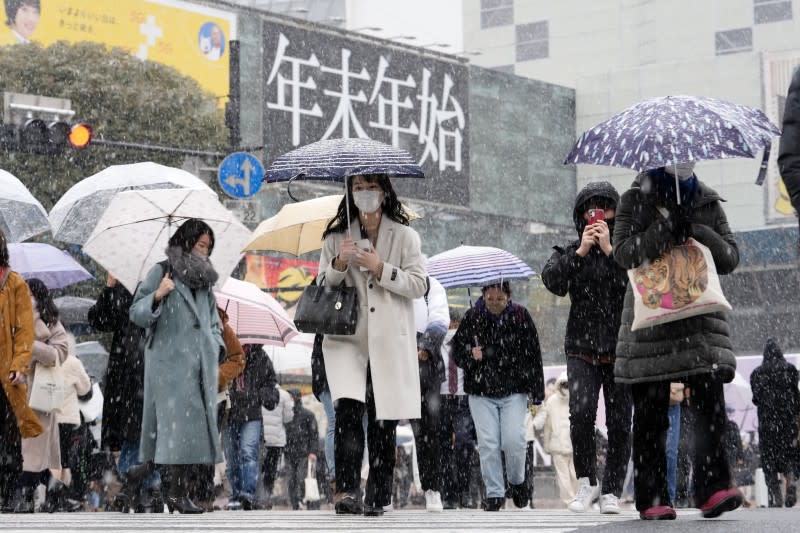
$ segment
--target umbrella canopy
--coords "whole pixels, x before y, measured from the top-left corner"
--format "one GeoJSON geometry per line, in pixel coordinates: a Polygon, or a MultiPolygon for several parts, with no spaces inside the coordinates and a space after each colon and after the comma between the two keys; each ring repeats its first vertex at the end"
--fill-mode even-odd
{"type": "Polygon", "coordinates": [[[82,362],[87,373],[98,381],[102,381],[104,379],[108,363],[109,354],[103,346],[98,341],[90,341],[76,344],[76,356],[82,362]]]}
{"type": "MultiPolygon", "coordinates": [[[[343,195],[331,195],[300,202],[286,204],[272,217],[261,222],[254,232],[251,241],[244,247],[243,251],[274,251],[288,253],[298,256],[305,253],[321,249],[322,245],[322,235],[329,221],[335,217],[338,207],[342,200],[343,195]]],[[[403,207],[410,220],[414,220],[420,217],[407,207],[403,207]]]]}
{"type": "Polygon", "coordinates": [[[11,269],[17,272],[25,279],[37,278],[44,282],[49,289],[59,289],[94,277],[87,271],[73,258],[67,252],[45,243],[9,243],[8,246],[11,269]]]}
{"type": "Polygon", "coordinates": [[[79,244],[84,244],[107,208],[116,193],[128,190],[184,188],[211,191],[207,184],[192,174],[183,170],[149,162],[111,166],[98,173],[84,179],[73,186],[64,194],[50,211],[49,222],[55,239],[64,242],[79,244]]]}
{"type": "Polygon", "coordinates": [[[268,170],[266,182],[279,182],[297,179],[307,179],[343,182],[347,176],[370,174],[383,174],[394,177],[424,178],[424,174],[418,164],[407,151],[371,139],[350,138],[323,140],[304,146],[280,156],[273,163],[268,170]]]}
{"type": "Polygon", "coordinates": [[[301,333],[283,347],[271,346],[265,346],[264,350],[269,356],[272,361],[274,369],[278,373],[298,374],[307,375],[311,375],[311,357],[315,334],[301,333]]]}
{"type": "Polygon", "coordinates": [[[19,179],[4,170],[0,170],[0,229],[6,237],[7,242],[19,242],[43,233],[50,229],[46,211],[39,201],[33,196],[19,179]]]}
{"type": "Polygon", "coordinates": [[[507,251],[492,247],[470,246],[462,245],[429,258],[428,274],[438,280],[445,288],[468,287],[481,287],[506,280],[517,279],[529,279],[537,274],[523,261],[507,251]]]}
{"type": "Polygon", "coordinates": [[[128,190],[117,193],[84,246],[84,252],[115,276],[129,291],[134,292],[138,284],[154,264],[164,259],[168,240],[180,224],[190,218],[200,218],[211,227],[215,235],[215,246],[210,259],[220,276],[217,286],[222,285],[240,260],[240,250],[249,239],[251,232],[236,219],[234,215],[221,204],[213,192],[195,189],[128,190]]]}
{"type": "Polygon", "coordinates": [[[62,296],[53,300],[59,311],[59,318],[64,327],[74,335],[85,335],[93,333],[94,329],[89,325],[88,316],[89,309],[95,304],[95,300],[72,296],[62,296]]]}
{"type": "Polygon", "coordinates": [[[215,291],[218,306],[225,310],[229,318],[229,325],[234,329],[240,342],[244,344],[259,344],[281,346],[285,346],[288,341],[299,334],[290,317],[279,303],[252,283],[235,279],[230,277],[221,288],[215,291]]]}
{"type": "MultiPolygon", "coordinates": [[[[763,147],[765,151],[764,162],[768,159],[772,139],[781,133],[760,110],[708,97],[680,96],[666,96],[640,102],[583,133],[567,157],[565,163],[580,163],[627,168],[639,171],[690,161],[723,159],[739,157],[754,158],[763,147]]],[[[766,167],[762,161],[762,172],[766,167]]]]}

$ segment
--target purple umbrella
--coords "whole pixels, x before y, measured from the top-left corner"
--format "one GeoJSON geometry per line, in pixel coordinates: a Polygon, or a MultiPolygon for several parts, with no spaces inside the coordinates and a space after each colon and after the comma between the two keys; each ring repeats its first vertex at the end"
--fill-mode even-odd
{"type": "Polygon", "coordinates": [[[8,243],[11,269],[26,279],[37,278],[44,282],[49,289],[59,289],[84,280],[92,279],[92,275],[88,272],[66,252],[48,244],[42,243],[8,243]]]}
{"type": "Polygon", "coordinates": [[[757,109],[707,97],[679,96],[666,96],[640,102],[583,133],[563,163],[580,163],[627,168],[640,171],[686,162],[740,157],[755,158],[760,150],[765,149],[757,183],[761,184],[764,178],[772,139],[780,134],[779,128],[772,124],[763,112],[757,109]]]}

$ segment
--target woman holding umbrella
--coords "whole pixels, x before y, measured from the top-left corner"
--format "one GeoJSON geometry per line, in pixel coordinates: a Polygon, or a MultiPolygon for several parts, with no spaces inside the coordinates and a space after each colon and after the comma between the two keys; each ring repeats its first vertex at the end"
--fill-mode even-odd
{"type": "MultiPolygon", "coordinates": [[[[647,520],[676,519],[668,493],[665,443],[669,422],[668,415],[670,382],[683,381],[691,387],[696,416],[692,430],[698,437],[694,453],[695,476],[694,481],[695,498],[704,517],[711,518],[740,507],[743,500],[741,492],[734,487],[721,441],[726,423],[723,383],[733,380],[736,366],[725,315],[721,312],[709,313],[631,331],[634,314],[634,298],[630,284],[625,299],[616,353],[615,376],[617,382],[630,383],[634,406],[633,439],[635,502],[641,518],[647,520]]],[[[630,269],[658,258],[666,251],[692,237],[709,248],[719,274],[728,274],[737,267],[739,252],[722,207],[719,195],[700,181],[693,173],[694,163],[684,163],[642,172],[620,200],[614,234],[614,258],[623,268],[630,269]]]]}
{"type": "Polygon", "coordinates": [[[334,401],[337,430],[335,437],[336,496],[335,506],[337,514],[357,514],[362,511],[359,494],[360,468],[364,445],[363,413],[368,415],[367,440],[370,470],[366,488],[364,513],[373,516],[383,515],[383,506],[390,504],[395,455],[396,424],[399,419],[420,418],[420,397],[413,301],[426,292],[426,274],[418,234],[408,226],[408,219],[387,176],[382,174],[352,176],[347,178],[347,193],[323,235],[324,242],[320,260],[319,284],[334,287],[342,284],[356,288],[359,305],[359,317],[355,335],[326,335],[323,342],[323,351],[329,387],[334,401]]]}
{"type": "Polygon", "coordinates": [[[215,246],[213,230],[200,219],[187,219],[170,239],[166,253],[168,261],[154,265],[136,291],[130,311],[130,319],[141,327],[150,329],[145,350],[144,399],[140,454],[142,462],[152,461],[166,467],[162,472],[168,485],[167,505],[170,511],[195,514],[204,512],[188,497],[188,479],[195,465],[221,462],[216,408],[217,404],[218,362],[226,352],[212,287],[219,277],[208,258],[215,246]]]}

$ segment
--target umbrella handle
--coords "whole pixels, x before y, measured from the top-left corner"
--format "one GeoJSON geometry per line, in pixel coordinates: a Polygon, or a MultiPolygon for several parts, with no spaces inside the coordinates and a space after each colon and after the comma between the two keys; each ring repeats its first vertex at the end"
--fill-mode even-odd
{"type": "Polygon", "coordinates": [[[291,185],[294,180],[299,176],[299,174],[295,176],[294,176],[288,180],[287,185],[287,193],[290,198],[295,202],[299,202],[299,199],[294,196],[291,192],[291,185]]]}

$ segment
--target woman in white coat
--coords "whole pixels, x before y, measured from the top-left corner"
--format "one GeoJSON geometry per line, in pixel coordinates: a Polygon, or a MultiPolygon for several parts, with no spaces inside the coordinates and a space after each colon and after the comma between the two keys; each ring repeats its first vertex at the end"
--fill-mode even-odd
{"type": "Polygon", "coordinates": [[[543,441],[545,451],[551,455],[560,491],[560,498],[566,503],[573,499],[577,491],[578,485],[573,458],[573,451],[570,432],[569,395],[569,387],[567,373],[565,370],[556,381],[556,391],[547,399],[544,411],[545,412],[543,441]]]}
{"type": "Polygon", "coordinates": [[[364,445],[363,413],[368,415],[367,440],[370,468],[364,501],[364,514],[374,516],[383,515],[383,507],[391,502],[392,477],[395,463],[395,440],[397,420],[420,418],[420,388],[413,300],[424,295],[426,288],[426,271],[418,234],[412,229],[388,178],[384,175],[359,175],[348,178],[348,192],[325,231],[318,283],[330,287],[343,284],[357,289],[359,308],[359,317],[355,335],[326,335],[323,344],[324,359],[336,416],[335,453],[336,485],[335,506],[337,514],[359,514],[361,510],[359,491],[361,461],[364,445]],[[349,199],[352,220],[348,221],[345,199],[349,199]]]}

